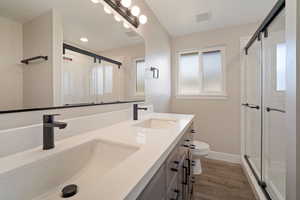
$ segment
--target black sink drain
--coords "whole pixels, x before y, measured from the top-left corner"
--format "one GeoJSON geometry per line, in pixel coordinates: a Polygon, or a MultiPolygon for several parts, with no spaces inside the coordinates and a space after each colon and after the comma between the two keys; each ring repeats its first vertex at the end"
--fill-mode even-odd
{"type": "Polygon", "coordinates": [[[68,198],[73,196],[77,194],[78,190],[78,189],[77,185],[73,184],[69,185],[68,185],[63,188],[62,193],[62,197],[64,198],[68,198]]]}

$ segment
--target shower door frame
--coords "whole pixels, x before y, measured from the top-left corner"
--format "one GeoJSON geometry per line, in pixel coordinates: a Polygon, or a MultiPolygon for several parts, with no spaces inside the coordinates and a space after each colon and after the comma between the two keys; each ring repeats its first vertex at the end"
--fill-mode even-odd
{"type": "MultiPolygon", "coordinates": [[[[246,164],[248,166],[244,166],[246,172],[249,172],[246,168],[250,169],[252,174],[247,174],[249,179],[255,177],[255,180],[259,186],[260,190],[259,192],[254,185],[258,196],[262,195],[260,192],[261,191],[266,199],[272,200],[266,188],[266,183],[263,182],[263,172],[262,174],[263,169],[261,167],[261,178],[257,175],[246,154],[246,143],[245,136],[246,138],[245,127],[245,110],[243,105],[246,101],[245,88],[245,84],[246,76],[245,78],[246,57],[248,53],[248,50],[257,39],[261,39],[261,37],[268,37],[268,33],[267,29],[269,26],[285,7],[285,0],[278,0],[278,1],[263,22],[259,27],[255,33],[251,38],[244,49],[242,49],[241,54],[241,75],[240,73],[241,80],[241,101],[240,103],[241,107],[240,111],[241,115],[241,124],[240,128],[241,134],[241,156],[242,164],[246,164]]],[[[245,41],[247,37],[244,37],[240,39],[241,48],[245,45],[245,41]]],[[[261,156],[261,166],[263,161],[263,159],[261,156]]],[[[263,146],[264,141],[261,141],[261,145],[263,146]]],[[[261,135],[263,140],[263,129],[261,135]]],[[[263,92],[263,85],[261,85],[262,89],[263,92]]],[[[263,107],[261,111],[262,113],[264,108],[263,107]]],[[[263,66],[261,66],[261,67],[263,71],[263,66]]],[[[262,121],[263,119],[263,113],[262,115],[262,121]]],[[[263,121],[261,125],[263,126],[263,121]]],[[[262,147],[261,151],[264,149],[262,147]]],[[[263,156],[263,153],[260,154],[263,156]]],[[[262,75],[263,77],[263,72],[262,75]]]]}

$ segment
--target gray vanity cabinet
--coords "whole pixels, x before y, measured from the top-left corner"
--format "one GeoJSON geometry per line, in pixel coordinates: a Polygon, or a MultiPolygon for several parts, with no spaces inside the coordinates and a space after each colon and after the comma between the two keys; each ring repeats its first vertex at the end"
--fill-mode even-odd
{"type": "Polygon", "coordinates": [[[143,191],[137,199],[138,200],[167,200],[166,197],[167,193],[166,175],[166,168],[165,164],[163,164],[158,171],[151,180],[150,182],[143,191]]]}
{"type": "Polygon", "coordinates": [[[193,184],[192,162],[191,151],[192,134],[192,130],[193,129],[189,128],[182,137],[179,142],[169,155],[165,162],[156,173],[143,191],[137,199],[140,200],[192,200],[193,184]]]}

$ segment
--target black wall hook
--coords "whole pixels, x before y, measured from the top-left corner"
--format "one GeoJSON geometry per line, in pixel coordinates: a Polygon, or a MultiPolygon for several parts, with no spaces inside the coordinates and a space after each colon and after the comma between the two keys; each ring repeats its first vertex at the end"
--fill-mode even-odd
{"type": "Polygon", "coordinates": [[[159,79],[159,69],[154,67],[151,67],[150,69],[153,73],[153,78],[155,79],[159,79]]]}

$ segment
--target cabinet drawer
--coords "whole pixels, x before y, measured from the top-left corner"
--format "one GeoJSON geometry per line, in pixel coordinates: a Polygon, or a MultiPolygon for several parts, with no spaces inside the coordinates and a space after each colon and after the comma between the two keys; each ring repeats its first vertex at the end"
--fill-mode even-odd
{"type": "Polygon", "coordinates": [[[179,168],[180,160],[178,150],[176,147],[168,158],[166,163],[166,167],[167,173],[166,171],[167,177],[167,185],[169,186],[175,177],[178,173],[179,172],[179,168]]]}
{"type": "Polygon", "coordinates": [[[180,152],[178,152],[180,160],[185,156],[186,156],[189,150],[191,142],[191,140],[189,140],[186,136],[185,134],[182,139],[180,141],[178,145],[178,151],[180,152]]]}

